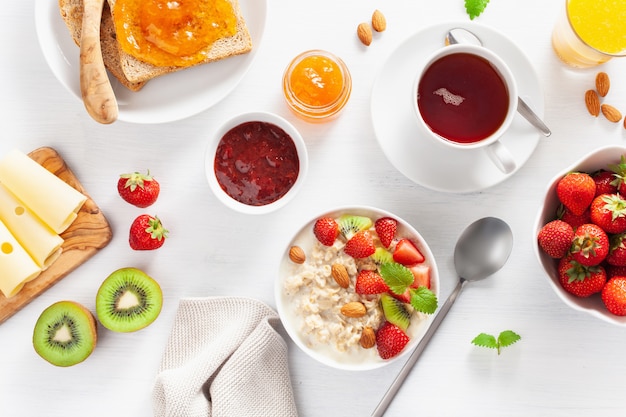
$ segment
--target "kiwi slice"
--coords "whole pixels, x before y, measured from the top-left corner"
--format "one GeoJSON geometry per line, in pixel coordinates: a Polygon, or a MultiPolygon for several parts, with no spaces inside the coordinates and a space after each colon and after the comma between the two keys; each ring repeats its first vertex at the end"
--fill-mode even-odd
{"type": "Polygon", "coordinates": [[[390,295],[383,293],[380,300],[383,311],[386,320],[406,331],[410,324],[410,319],[411,315],[404,304],[404,303],[390,295]]]}
{"type": "Polygon", "coordinates": [[[392,263],[394,262],[392,253],[387,250],[386,249],[381,247],[377,247],[374,253],[370,257],[375,264],[380,266],[380,265],[388,263],[392,263]]]}
{"type": "Polygon", "coordinates": [[[44,310],[36,322],[33,334],[33,345],[36,352],[44,359],[55,366],[66,367],[75,365],[85,360],[94,350],[97,340],[97,329],[95,317],[90,311],[81,304],[71,301],[60,301],[51,305],[44,310]]]}
{"type": "Polygon", "coordinates": [[[349,240],[357,233],[363,230],[369,229],[373,224],[371,219],[365,216],[352,215],[348,214],[345,214],[340,216],[337,222],[339,226],[339,230],[346,239],[349,240]]]}
{"type": "Polygon", "coordinates": [[[117,270],[112,273],[103,281],[96,295],[96,313],[101,324],[110,330],[118,332],[133,332],[141,329],[154,322],[160,313],[162,306],[162,292],[158,283],[144,272],[136,268],[129,267],[117,270]]]}

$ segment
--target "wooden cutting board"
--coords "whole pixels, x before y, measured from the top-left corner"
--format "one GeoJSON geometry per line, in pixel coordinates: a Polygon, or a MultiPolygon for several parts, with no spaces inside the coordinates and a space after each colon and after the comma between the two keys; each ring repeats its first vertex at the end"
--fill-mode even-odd
{"type": "Polygon", "coordinates": [[[87,199],[79,212],[75,221],[60,235],[64,239],[62,254],[52,265],[32,281],[27,283],[18,294],[8,299],[0,292],[0,324],[24,307],[40,294],[49,288],[97,253],[97,251],[106,246],[112,238],[112,233],[108,222],[96,204],[89,196],[78,180],[61,157],[53,148],[43,147],[29,153],[30,157],[61,179],[85,195],[87,199]]]}

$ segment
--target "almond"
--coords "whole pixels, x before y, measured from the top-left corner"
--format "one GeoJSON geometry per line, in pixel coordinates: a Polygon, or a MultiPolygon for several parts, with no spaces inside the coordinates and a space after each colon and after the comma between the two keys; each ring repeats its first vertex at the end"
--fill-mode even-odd
{"type": "Polygon", "coordinates": [[[621,121],[622,117],[621,112],[614,107],[610,105],[606,104],[602,104],[601,107],[601,111],[604,116],[611,122],[616,123],[620,121],[621,121]]]}
{"type": "Polygon", "coordinates": [[[348,273],[344,265],[340,264],[333,264],[331,268],[331,274],[334,279],[339,286],[343,288],[347,288],[350,283],[350,278],[348,273]]]}
{"type": "Polygon", "coordinates": [[[341,308],[341,312],[344,316],[352,318],[358,318],[364,316],[366,313],[366,308],[361,302],[356,301],[350,302],[346,304],[341,308]]]}
{"type": "Polygon", "coordinates": [[[303,249],[298,246],[292,246],[289,251],[289,257],[294,263],[301,264],[305,262],[306,258],[306,256],[303,250],[303,249]]]}
{"type": "Polygon", "coordinates": [[[363,44],[367,46],[371,45],[373,35],[369,24],[365,23],[360,23],[357,28],[357,33],[358,37],[363,44]]]}
{"type": "Polygon", "coordinates": [[[601,97],[605,97],[608,94],[610,86],[610,80],[608,74],[604,72],[599,72],[596,77],[596,89],[598,93],[601,97]]]}
{"type": "Polygon", "coordinates": [[[372,26],[375,31],[379,32],[383,32],[386,28],[386,19],[384,15],[379,10],[375,10],[373,13],[372,18],[372,26]]]}
{"type": "Polygon", "coordinates": [[[372,348],[376,343],[376,336],[374,330],[370,327],[368,326],[363,329],[359,342],[362,347],[366,349],[372,348]]]}
{"type": "Polygon", "coordinates": [[[600,103],[598,95],[595,90],[588,90],[585,94],[585,104],[588,111],[592,116],[597,117],[600,112],[600,103]]]}

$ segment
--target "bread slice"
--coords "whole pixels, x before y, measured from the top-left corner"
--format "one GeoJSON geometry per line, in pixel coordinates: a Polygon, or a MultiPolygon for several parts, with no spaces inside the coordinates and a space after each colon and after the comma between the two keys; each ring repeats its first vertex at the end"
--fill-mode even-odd
{"type": "MultiPolygon", "coordinates": [[[[116,39],[116,34],[113,20],[108,3],[104,3],[101,24],[101,45],[102,53],[105,65],[109,72],[124,86],[132,91],[138,91],[145,85],[145,81],[141,81],[137,82],[131,81],[126,77],[122,68],[122,63],[119,51],[119,45],[116,39]]],[[[59,0],[60,13],[75,43],[79,46],[82,32],[83,8],[83,0],[59,0]]]]}
{"type": "MultiPolygon", "coordinates": [[[[227,58],[233,56],[247,53],[252,50],[252,41],[244,18],[241,12],[240,4],[238,0],[230,0],[237,20],[236,34],[232,36],[220,39],[212,44],[205,60],[193,65],[194,66],[208,63],[227,58]]],[[[180,67],[172,66],[160,67],[141,61],[121,50],[118,44],[122,70],[126,78],[131,82],[138,83],[146,81],[162,75],[174,72],[189,67],[180,67]]],[[[108,0],[110,8],[114,14],[116,0],[108,0]]]]}

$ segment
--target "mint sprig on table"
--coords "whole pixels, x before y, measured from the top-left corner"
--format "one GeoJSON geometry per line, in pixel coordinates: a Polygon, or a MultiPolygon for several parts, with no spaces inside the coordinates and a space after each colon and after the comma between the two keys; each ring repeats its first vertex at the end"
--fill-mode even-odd
{"type": "Polygon", "coordinates": [[[466,11],[470,18],[472,20],[480,15],[484,11],[488,4],[490,0],[465,0],[465,7],[466,11]]]}
{"type": "Polygon", "coordinates": [[[413,273],[406,267],[397,263],[392,262],[390,263],[385,263],[380,266],[380,274],[389,287],[392,292],[399,295],[404,294],[408,289],[410,296],[410,304],[418,311],[428,314],[434,313],[437,308],[438,303],[436,295],[426,287],[410,288],[413,283],[414,279],[413,273]]]}
{"type": "Polygon", "coordinates": [[[498,355],[500,355],[502,348],[509,346],[515,343],[521,339],[521,336],[510,330],[505,330],[499,334],[498,338],[492,335],[484,333],[481,333],[472,340],[472,344],[482,347],[497,349],[498,355]]]}

